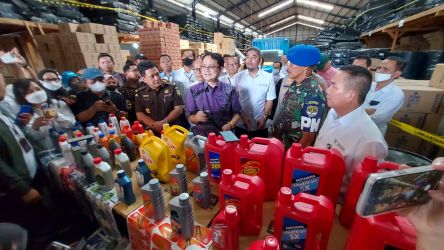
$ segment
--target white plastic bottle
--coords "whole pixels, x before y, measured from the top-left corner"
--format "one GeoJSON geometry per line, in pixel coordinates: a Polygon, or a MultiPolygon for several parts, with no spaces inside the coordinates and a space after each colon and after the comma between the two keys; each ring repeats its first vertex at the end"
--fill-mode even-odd
{"type": "Polygon", "coordinates": [[[120,127],[121,129],[125,127],[125,125],[129,125],[127,126],[131,127],[130,122],[126,119],[127,118],[123,116],[122,118],[121,116],[120,123],[119,121],[120,127]]]}
{"type": "Polygon", "coordinates": [[[124,153],[123,153],[121,148],[119,148],[114,150],[115,160],[115,166],[119,169],[120,169],[124,170],[126,175],[130,178],[132,178],[132,174],[131,164],[128,156],[124,153]]]}
{"type": "Polygon", "coordinates": [[[100,157],[96,157],[93,162],[95,166],[96,178],[97,183],[100,185],[102,190],[104,191],[108,191],[114,188],[114,180],[111,167],[108,163],[104,162],[100,157]]]}
{"type": "Polygon", "coordinates": [[[119,122],[117,118],[114,114],[110,114],[109,117],[109,124],[112,124],[115,129],[115,130],[120,137],[121,134],[121,130],[119,126],[119,122]]]}
{"type": "Polygon", "coordinates": [[[75,161],[71,151],[71,145],[67,142],[67,138],[64,136],[60,136],[59,141],[59,145],[62,153],[66,161],[67,166],[68,165],[71,165],[75,163],[75,161]]]}
{"type": "Polygon", "coordinates": [[[99,130],[101,131],[106,135],[108,135],[107,130],[107,125],[106,121],[102,120],[98,123],[99,130]]]}
{"type": "Polygon", "coordinates": [[[91,123],[87,123],[86,130],[87,134],[90,135],[94,135],[94,128],[95,128],[93,124],[91,123]]]}

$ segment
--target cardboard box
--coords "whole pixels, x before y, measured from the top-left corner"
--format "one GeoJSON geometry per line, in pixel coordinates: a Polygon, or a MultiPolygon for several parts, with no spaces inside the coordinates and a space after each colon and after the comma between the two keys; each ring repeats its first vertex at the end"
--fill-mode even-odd
{"type": "Polygon", "coordinates": [[[429,49],[432,50],[444,50],[444,29],[442,29],[437,31],[425,34],[423,36],[427,41],[429,45],[429,49]]]}
{"type": "Polygon", "coordinates": [[[95,46],[95,52],[102,53],[107,53],[111,52],[109,50],[108,44],[106,44],[96,43],[95,46]]]}
{"type": "Polygon", "coordinates": [[[62,33],[58,34],[60,41],[61,41],[69,43],[88,43],[92,44],[96,43],[96,42],[94,34],[81,32],[75,32],[71,33],[62,33]]]}
{"type": "Polygon", "coordinates": [[[80,24],[77,31],[82,32],[96,34],[104,34],[104,25],[95,23],[83,23],[85,24],[80,24]]]}
{"type": "Polygon", "coordinates": [[[104,35],[96,34],[95,37],[97,43],[115,44],[119,44],[118,36],[116,35],[104,35]]]}
{"type": "Polygon", "coordinates": [[[190,47],[189,41],[187,40],[180,40],[180,47],[181,51],[183,49],[189,49],[190,47]]]}
{"type": "Polygon", "coordinates": [[[431,113],[436,113],[438,110],[440,103],[441,105],[441,100],[444,93],[444,90],[432,87],[424,86],[419,86],[399,85],[404,92],[405,98],[404,103],[399,111],[406,112],[431,113]]]}
{"type": "Polygon", "coordinates": [[[110,53],[117,53],[121,51],[121,48],[119,44],[108,44],[108,49],[110,53]]]}
{"type": "Polygon", "coordinates": [[[436,64],[436,65],[431,78],[430,81],[430,86],[439,88],[444,89],[444,63],[440,63],[442,64],[436,64]]]}
{"type": "Polygon", "coordinates": [[[58,24],[59,32],[60,33],[68,33],[77,32],[79,25],[80,24],[72,23],[60,23],[62,24],[58,24]]]}
{"type": "Polygon", "coordinates": [[[413,152],[418,152],[419,147],[421,142],[421,138],[414,136],[410,134],[398,133],[386,133],[385,137],[387,144],[391,147],[393,147],[406,150],[413,152]]]}
{"type": "Polygon", "coordinates": [[[433,134],[443,134],[444,131],[439,131],[440,126],[442,121],[443,115],[437,114],[427,114],[425,118],[424,122],[422,126],[422,129],[433,134]]]}
{"type": "MultiPolygon", "coordinates": [[[[406,123],[417,128],[421,128],[423,125],[426,115],[425,113],[402,112],[396,112],[398,113],[394,114],[393,119],[406,123]]],[[[404,131],[394,126],[389,124],[388,127],[387,133],[405,133],[404,131]]]]}
{"type": "Polygon", "coordinates": [[[96,48],[95,48],[94,44],[90,43],[62,43],[62,47],[65,54],[70,53],[91,53],[96,52],[96,48]]]}
{"type": "Polygon", "coordinates": [[[104,34],[107,35],[118,36],[117,31],[115,26],[104,25],[103,28],[104,26],[104,34]]]}

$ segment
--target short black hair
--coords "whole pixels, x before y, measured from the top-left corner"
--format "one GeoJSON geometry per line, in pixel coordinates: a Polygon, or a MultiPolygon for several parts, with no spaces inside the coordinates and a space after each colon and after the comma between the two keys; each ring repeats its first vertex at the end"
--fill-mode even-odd
{"type": "Polygon", "coordinates": [[[262,52],[259,48],[253,47],[251,47],[247,49],[245,53],[245,56],[248,52],[253,51],[254,51],[258,54],[259,58],[262,58],[263,56],[262,52]]]}
{"type": "Polygon", "coordinates": [[[397,62],[396,63],[396,69],[397,71],[401,71],[401,72],[403,71],[406,64],[406,60],[400,57],[396,56],[390,56],[385,59],[389,60],[397,62]]]}
{"type": "Polygon", "coordinates": [[[358,55],[355,59],[355,60],[357,59],[361,60],[365,60],[366,62],[367,67],[370,67],[371,65],[371,58],[369,56],[363,55],[358,55]]]}
{"type": "Polygon", "coordinates": [[[137,66],[133,61],[127,60],[123,68],[124,73],[125,72],[129,70],[131,66],[137,66]]]}
{"type": "Polygon", "coordinates": [[[203,61],[205,57],[210,56],[214,61],[215,59],[219,67],[223,67],[224,65],[224,60],[221,54],[217,53],[215,53],[209,52],[211,53],[205,54],[202,58],[203,61]]]}
{"type": "Polygon", "coordinates": [[[182,54],[182,55],[187,51],[191,51],[194,59],[196,59],[195,51],[191,49],[185,49],[182,54]]]}
{"type": "Polygon", "coordinates": [[[50,68],[46,68],[42,70],[38,73],[38,78],[39,80],[43,80],[43,76],[47,73],[52,73],[56,74],[60,79],[60,77],[58,73],[55,69],[50,68]]]}
{"type": "Polygon", "coordinates": [[[140,74],[140,75],[144,77],[145,75],[145,71],[152,68],[157,68],[157,65],[150,61],[146,60],[147,61],[143,61],[137,65],[137,68],[140,74]]]}
{"type": "Polygon", "coordinates": [[[359,104],[365,103],[364,102],[368,92],[370,89],[372,81],[372,75],[369,70],[363,67],[354,65],[349,65],[344,67],[340,70],[347,73],[348,74],[348,78],[346,84],[346,88],[350,90],[353,89],[357,91],[358,93],[358,100],[359,104]]]}
{"type": "Polygon", "coordinates": [[[159,57],[159,59],[163,57],[167,57],[171,60],[172,60],[171,56],[167,54],[161,54],[159,57]]]}
{"type": "Polygon", "coordinates": [[[99,62],[100,58],[106,57],[109,57],[114,64],[114,59],[110,54],[106,53],[101,53],[98,55],[98,59],[97,59],[99,62]]]}
{"type": "Polygon", "coordinates": [[[278,67],[282,68],[282,63],[279,61],[275,61],[274,60],[273,65],[276,63],[277,63],[281,66],[278,67]]]}
{"type": "Polygon", "coordinates": [[[223,60],[224,59],[232,56],[228,54],[224,54],[223,56],[223,60]]]}

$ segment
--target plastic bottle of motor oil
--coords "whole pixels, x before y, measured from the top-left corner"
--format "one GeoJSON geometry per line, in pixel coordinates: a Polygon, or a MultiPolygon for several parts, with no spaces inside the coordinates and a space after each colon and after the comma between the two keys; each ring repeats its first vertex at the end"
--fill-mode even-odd
{"type": "Polygon", "coordinates": [[[105,162],[107,162],[110,166],[112,165],[110,155],[108,151],[105,147],[101,145],[97,145],[97,153],[100,158],[105,162]]]}
{"type": "Polygon", "coordinates": [[[124,127],[122,127],[121,135],[122,133],[122,135],[126,135],[130,140],[134,142],[134,135],[132,130],[130,126],[128,125],[124,125],[124,127]]]}
{"type": "Polygon", "coordinates": [[[108,163],[103,161],[100,157],[96,157],[93,162],[95,166],[96,172],[96,179],[97,183],[101,186],[102,191],[107,191],[111,190],[114,186],[114,180],[111,167],[108,163]]]}
{"type": "Polygon", "coordinates": [[[128,156],[131,162],[136,160],[137,158],[137,149],[134,143],[124,134],[122,134],[121,139],[121,143],[120,145],[122,149],[128,156]]]}
{"type": "Polygon", "coordinates": [[[86,131],[88,135],[94,135],[94,128],[95,128],[93,124],[91,123],[87,123],[86,127],[86,131]]]}
{"type": "Polygon", "coordinates": [[[121,129],[122,129],[126,126],[130,126],[129,127],[131,126],[130,123],[126,117],[122,116],[120,119],[119,124],[121,129]]]}
{"type": "Polygon", "coordinates": [[[100,144],[108,150],[109,148],[109,142],[108,138],[104,132],[100,131],[99,132],[98,134],[99,138],[99,144],[100,144]]]}
{"type": "Polygon", "coordinates": [[[169,172],[175,167],[171,162],[171,155],[167,145],[164,141],[159,138],[155,136],[151,136],[147,135],[143,139],[139,147],[140,157],[142,158],[153,173],[153,176],[164,182],[169,182],[169,172]]]}
{"type": "Polygon", "coordinates": [[[187,170],[193,173],[198,175],[202,172],[207,170],[205,155],[205,146],[207,139],[206,137],[199,135],[194,136],[194,133],[189,132],[186,139],[185,144],[185,150],[186,164],[187,170]]]}
{"type": "Polygon", "coordinates": [[[239,249],[239,226],[240,220],[239,215],[235,206],[233,205],[227,205],[224,210],[219,212],[212,222],[211,227],[212,232],[213,236],[213,246],[219,249],[230,250],[235,250],[239,249]]]}
{"type": "Polygon", "coordinates": [[[126,175],[124,170],[118,170],[117,173],[117,177],[116,184],[118,184],[116,188],[118,195],[119,193],[123,194],[122,199],[127,205],[134,203],[136,199],[132,188],[132,182],[130,178],[126,175]]]}
{"type": "Polygon", "coordinates": [[[117,134],[115,130],[116,129],[113,129],[109,131],[109,133],[108,140],[110,141],[115,140],[120,146],[121,141],[120,140],[120,136],[118,135],[117,134]]]}
{"type": "Polygon", "coordinates": [[[83,162],[85,167],[84,168],[86,181],[89,183],[92,183],[96,181],[95,170],[94,159],[92,155],[88,152],[86,151],[82,151],[81,154],[83,162]]]}
{"type": "Polygon", "coordinates": [[[52,145],[52,147],[58,151],[60,150],[59,144],[58,141],[58,137],[59,137],[58,133],[55,129],[51,127],[48,131],[51,141],[52,145]]]}
{"type": "Polygon", "coordinates": [[[114,168],[116,168],[115,155],[114,153],[116,149],[121,149],[120,145],[114,138],[109,140],[109,150],[111,162],[112,164],[110,165],[114,168]]]}
{"type": "Polygon", "coordinates": [[[104,120],[100,120],[98,124],[98,126],[99,130],[105,134],[106,137],[107,135],[108,130],[107,128],[107,124],[104,120]]]}
{"type": "Polygon", "coordinates": [[[175,169],[169,172],[170,176],[170,180],[171,194],[175,196],[176,196],[182,193],[187,193],[187,185],[186,170],[184,165],[182,164],[177,164],[175,169]]]}
{"type": "Polygon", "coordinates": [[[234,160],[234,150],[238,143],[236,142],[227,142],[221,137],[218,138],[214,133],[209,133],[208,138],[205,149],[206,151],[207,169],[210,179],[214,182],[219,183],[224,169],[230,169],[234,171],[235,167],[234,160]]]}
{"type": "Polygon", "coordinates": [[[148,184],[144,185],[141,189],[142,192],[145,215],[152,218],[156,221],[158,221],[162,219],[166,216],[166,212],[165,208],[164,199],[159,180],[154,178],[150,180],[148,184]]]}
{"type": "Polygon", "coordinates": [[[205,209],[210,207],[211,203],[211,194],[209,177],[207,172],[201,172],[199,176],[193,179],[192,184],[193,182],[193,195],[195,200],[201,207],[205,209]]]}
{"type": "Polygon", "coordinates": [[[87,143],[87,151],[90,153],[95,157],[99,156],[98,155],[97,150],[97,144],[95,140],[94,139],[90,139],[87,143]]]}
{"type": "Polygon", "coordinates": [[[133,131],[133,132],[135,135],[144,133],[144,128],[142,124],[141,125],[139,121],[134,121],[133,126],[131,127],[133,131]]]}
{"type": "Polygon", "coordinates": [[[75,161],[76,166],[80,168],[81,166],[82,159],[80,153],[82,149],[79,144],[78,142],[75,142],[71,143],[71,151],[74,158],[74,163],[75,161]]]}
{"type": "Polygon", "coordinates": [[[176,159],[177,163],[186,164],[186,161],[184,145],[186,139],[189,132],[189,131],[182,127],[177,125],[174,125],[170,127],[168,124],[164,124],[163,127],[164,134],[163,135],[163,139],[167,144],[171,152],[172,158],[176,159]]]}
{"type": "Polygon", "coordinates": [[[150,169],[146,166],[145,162],[142,159],[138,161],[138,164],[136,168],[136,178],[140,187],[141,187],[148,183],[152,178],[150,169]]]}
{"type": "Polygon", "coordinates": [[[111,124],[112,124],[116,131],[116,134],[120,136],[121,133],[119,125],[119,122],[117,118],[114,114],[110,114],[109,117],[108,123],[111,124]]]}
{"type": "Polygon", "coordinates": [[[170,212],[171,216],[171,220],[172,230],[177,233],[181,235],[185,240],[189,240],[193,237],[194,231],[194,218],[191,204],[189,198],[189,193],[181,193],[180,195],[173,198],[169,203],[170,212]]]}
{"type": "Polygon", "coordinates": [[[59,141],[59,145],[66,162],[67,166],[72,165],[70,164],[75,164],[74,156],[72,154],[71,149],[71,145],[67,142],[67,138],[64,136],[60,136],[59,141]]]}
{"type": "Polygon", "coordinates": [[[132,178],[132,172],[130,160],[126,154],[121,151],[123,150],[119,148],[114,150],[116,168],[124,170],[126,175],[130,178],[132,178]]]}
{"type": "MultiPolygon", "coordinates": [[[[253,242],[249,247],[248,250],[279,250],[280,248],[279,244],[276,238],[272,236],[268,236],[263,240],[261,240],[253,242]]],[[[299,248],[302,249],[304,248],[299,248]]]]}

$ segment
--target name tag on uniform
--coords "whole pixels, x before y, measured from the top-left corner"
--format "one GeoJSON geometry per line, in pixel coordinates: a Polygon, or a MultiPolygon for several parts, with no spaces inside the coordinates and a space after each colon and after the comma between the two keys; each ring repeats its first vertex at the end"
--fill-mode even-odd
{"type": "Polygon", "coordinates": [[[379,101],[371,100],[369,104],[371,106],[375,106],[379,104],[380,102],[379,101]]]}

